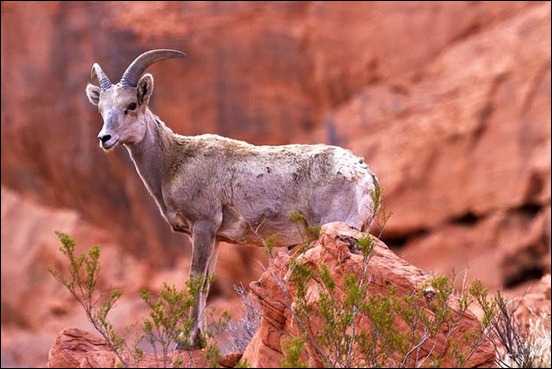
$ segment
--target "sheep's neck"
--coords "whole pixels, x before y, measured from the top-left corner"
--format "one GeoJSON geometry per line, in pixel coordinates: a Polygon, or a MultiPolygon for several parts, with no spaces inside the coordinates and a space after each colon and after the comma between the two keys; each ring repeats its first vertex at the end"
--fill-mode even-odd
{"type": "Polygon", "coordinates": [[[145,115],[147,129],[142,141],[136,143],[125,145],[129,151],[131,157],[140,176],[149,192],[155,199],[160,208],[164,213],[165,209],[162,193],[162,180],[165,176],[167,165],[167,155],[170,151],[170,147],[174,133],[157,117],[148,109],[145,115]]]}

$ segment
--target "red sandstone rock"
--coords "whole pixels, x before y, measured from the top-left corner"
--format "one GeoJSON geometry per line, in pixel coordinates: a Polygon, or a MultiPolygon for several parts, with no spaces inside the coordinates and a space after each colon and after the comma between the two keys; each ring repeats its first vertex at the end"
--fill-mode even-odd
{"type": "Polygon", "coordinates": [[[419,70],[416,79],[394,84],[383,81],[365,86],[327,117],[325,126],[319,126],[317,135],[311,136],[313,141],[332,139],[362,154],[379,177],[384,193],[384,205],[392,215],[385,227],[383,239],[405,247],[399,251],[406,260],[425,269],[434,269],[447,274],[454,268],[460,273],[468,265],[470,278],[478,278],[494,288],[514,284],[530,276],[520,270],[533,270],[536,275],[549,272],[550,246],[550,48],[550,5],[541,3],[537,6],[524,9],[514,17],[498,17],[490,28],[475,27],[457,42],[445,46],[419,70]],[[523,267],[507,255],[529,254],[520,250],[532,248],[530,258],[522,257],[523,267]]]}
{"type": "MultiPolygon", "coordinates": [[[[106,344],[105,340],[95,335],[83,330],[72,328],[68,328],[60,331],[48,355],[48,367],[53,368],[112,368],[121,367],[122,363],[120,359],[109,348],[106,344]]],[[[127,352],[122,353],[124,359],[129,367],[157,368],[160,367],[171,367],[176,360],[181,360],[182,367],[206,367],[208,363],[203,352],[199,349],[194,351],[175,351],[171,352],[164,363],[162,358],[149,353],[145,353],[139,359],[127,352]]],[[[238,362],[235,358],[231,355],[223,357],[225,363],[238,362]]]]}
{"type": "MultiPolygon", "coordinates": [[[[290,310],[296,295],[297,287],[292,280],[288,283],[288,296],[281,291],[286,277],[290,272],[290,255],[283,253],[275,257],[274,262],[260,278],[250,286],[253,293],[259,297],[262,313],[261,327],[241,358],[256,367],[272,367],[282,360],[285,340],[303,333],[300,324],[290,310]]],[[[299,254],[296,259],[302,265],[312,269],[317,269],[322,265],[326,265],[339,293],[343,294],[346,275],[362,276],[363,258],[359,253],[351,252],[350,248],[363,234],[340,223],[331,223],[323,226],[319,240],[303,253],[299,254]]],[[[368,296],[376,296],[380,294],[388,294],[391,286],[396,292],[397,296],[413,293],[423,287],[430,276],[396,256],[386,245],[378,240],[368,265],[369,275],[368,296]]],[[[440,331],[422,346],[422,355],[419,360],[426,356],[442,359],[440,366],[446,367],[455,366],[455,357],[445,353],[451,344],[462,342],[461,337],[470,332],[475,333],[479,324],[477,318],[468,310],[463,313],[453,331],[449,332],[442,327],[440,331]]],[[[307,323],[313,333],[323,329],[322,320],[317,316],[321,285],[315,278],[306,282],[306,304],[314,309],[310,314],[307,323]]],[[[465,364],[466,367],[488,367],[494,365],[494,346],[486,339],[475,351],[465,364]]],[[[321,365],[321,359],[307,340],[307,350],[303,358],[311,367],[321,365]]],[[[364,313],[360,313],[355,320],[356,332],[371,334],[370,323],[364,313]]],[[[431,301],[435,296],[435,291],[426,286],[426,301],[431,301]]],[[[452,295],[448,303],[451,308],[458,313],[457,301],[452,295]]],[[[390,356],[384,364],[391,367],[398,364],[390,356]]],[[[471,351],[472,347],[459,346],[459,351],[465,354],[471,351]]],[[[421,310],[431,315],[428,305],[421,310]]],[[[401,320],[395,317],[395,324],[405,324],[401,320]]],[[[424,365],[429,365],[430,359],[424,365]]]]}
{"type": "MultiPolygon", "coordinates": [[[[83,330],[72,328],[66,328],[59,333],[49,353],[47,366],[51,368],[111,368],[122,367],[122,362],[108,347],[102,338],[83,330]]],[[[144,353],[142,357],[138,359],[127,352],[123,352],[124,358],[127,362],[128,367],[156,368],[163,367],[172,367],[177,360],[181,363],[177,367],[191,367],[196,368],[207,367],[210,363],[205,359],[205,354],[201,349],[192,351],[170,351],[165,363],[161,357],[150,353],[144,353]]],[[[234,367],[241,357],[242,353],[229,353],[220,357],[218,364],[224,367],[234,367]]]]}
{"type": "Polygon", "coordinates": [[[517,307],[515,314],[516,319],[523,328],[529,328],[531,324],[540,321],[546,329],[550,330],[551,324],[550,318],[551,310],[551,275],[549,274],[542,277],[539,282],[524,288],[519,288],[514,292],[510,292],[506,295],[512,302],[513,306],[517,307]]]}
{"type": "MultiPolygon", "coordinates": [[[[91,351],[95,351],[101,353],[108,351],[109,349],[104,340],[81,329],[69,328],[61,331],[48,354],[48,367],[53,368],[78,368],[83,360],[87,361],[86,358],[91,351]]],[[[109,361],[110,365],[105,367],[113,367],[114,361],[109,361]]],[[[109,362],[102,360],[103,364],[109,362]]]]}

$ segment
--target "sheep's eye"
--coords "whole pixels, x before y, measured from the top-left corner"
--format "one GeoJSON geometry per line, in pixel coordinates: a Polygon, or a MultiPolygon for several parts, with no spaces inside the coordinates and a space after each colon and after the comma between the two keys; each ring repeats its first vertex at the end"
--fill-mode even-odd
{"type": "Polygon", "coordinates": [[[136,109],[137,105],[137,104],[133,102],[134,103],[130,103],[127,108],[127,109],[132,111],[136,109]]]}

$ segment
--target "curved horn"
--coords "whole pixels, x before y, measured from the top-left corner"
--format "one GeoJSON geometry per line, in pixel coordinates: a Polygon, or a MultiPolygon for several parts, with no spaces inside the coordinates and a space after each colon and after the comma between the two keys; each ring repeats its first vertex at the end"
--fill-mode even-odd
{"type": "Polygon", "coordinates": [[[102,92],[106,90],[112,86],[111,82],[100,66],[96,63],[94,63],[91,72],[91,79],[97,78],[100,84],[100,88],[102,92]]]}
{"type": "Polygon", "coordinates": [[[168,49],[156,49],[144,53],[137,57],[129,66],[124,73],[120,82],[121,86],[136,87],[139,79],[147,68],[153,64],[164,59],[177,58],[181,58],[186,56],[186,54],[179,51],[168,49]]]}

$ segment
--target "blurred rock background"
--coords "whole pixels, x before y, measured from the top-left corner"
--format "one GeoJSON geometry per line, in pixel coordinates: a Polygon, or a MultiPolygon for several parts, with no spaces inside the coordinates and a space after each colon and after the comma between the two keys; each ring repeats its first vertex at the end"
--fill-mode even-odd
{"type": "MultiPolygon", "coordinates": [[[[187,52],[187,59],[162,61],[148,69],[156,81],[151,107],[177,134],[216,133],[256,144],[323,143],[341,145],[364,157],[383,185],[386,210],[391,214],[381,238],[404,259],[430,273],[463,275],[467,270],[467,280],[480,279],[493,290],[503,289],[520,294],[550,271],[551,114],[550,39],[551,6],[549,2],[227,2],[1,2],[1,120],[2,236],[1,272],[2,366],[42,366],[57,332],[68,326],[88,328],[83,312],[45,269],[63,263],[54,230],[71,233],[82,250],[101,243],[106,287],[119,287],[126,293],[113,317],[122,326],[138,320],[145,310],[135,292],[142,288],[159,289],[164,281],[179,284],[186,278],[190,244],[182,235],[172,233],[138,177],[125,149],[121,148],[107,155],[98,148],[97,135],[103,121],[84,94],[93,62],[98,62],[113,81],[117,81],[129,63],[144,50],[169,47],[187,52]]],[[[222,245],[217,268],[217,280],[209,305],[239,313],[239,299],[231,287],[237,283],[247,284],[260,274],[264,254],[255,248],[222,245]]]]}

